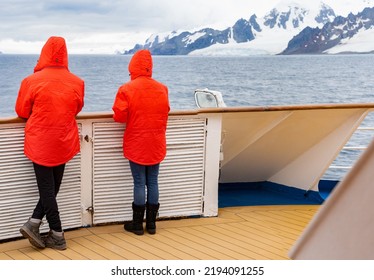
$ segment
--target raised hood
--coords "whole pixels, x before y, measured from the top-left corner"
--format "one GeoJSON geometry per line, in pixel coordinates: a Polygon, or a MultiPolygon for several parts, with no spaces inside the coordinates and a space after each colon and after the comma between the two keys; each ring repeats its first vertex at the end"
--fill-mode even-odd
{"type": "Polygon", "coordinates": [[[146,76],[151,77],[152,75],[152,70],[153,64],[151,54],[149,50],[140,50],[135,53],[132,58],[129,64],[128,69],[132,80],[140,76],[146,76]]]}
{"type": "Polygon", "coordinates": [[[51,66],[57,66],[64,67],[68,68],[68,57],[65,39],[61,37],[51,36],[47,41],[43,47],[37,64],[34,69],[34,73],[35,72],[39,71],[46,67],[51,66]]]}

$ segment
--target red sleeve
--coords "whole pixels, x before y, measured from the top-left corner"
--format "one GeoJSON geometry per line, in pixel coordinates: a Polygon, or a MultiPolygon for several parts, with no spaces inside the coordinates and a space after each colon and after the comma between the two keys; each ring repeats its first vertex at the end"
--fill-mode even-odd
{"type": "Polygon", "coordinates": [[[26,119],[30,117],[32,110],[33,102],[32,98],[32,94],[27,81],[28,80],[24,79],[21,84],[18,94],[17,100],[16,101],[15,110],[17,114],[20,118],[24,118],[26,119]]]}
{"type": "Polygon", "coordinates": [[[84,106],[84,101],[85,85],[83,81],[82,84],[80,94],[80,103],[78,105],[76,114],[77,114],[81,111],[84,106]]]}
{"type": "Polygon", "coordinates": [[[128,101],[127,101],[125,93],[120,88],[117,93],[112,109],[114,113],[113,115],[113,119],[117,122],[123,123],[127,122],[128,106],[128,101]]]}

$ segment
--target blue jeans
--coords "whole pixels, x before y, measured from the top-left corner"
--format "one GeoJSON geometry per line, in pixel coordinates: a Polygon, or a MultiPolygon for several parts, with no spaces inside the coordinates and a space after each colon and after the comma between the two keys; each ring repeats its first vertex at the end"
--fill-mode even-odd
{"type": "Polygon", "coordinates": [[[150,166],[142,165],[129,161],[134,183],[134,204],[141,206],[146,204],[146,201],[150,204],[158,204],[159,196],[158,184],[158,180],[159,168],[160,164],[152,165],[150,166]],[[147,200],[146,199],[146,188],[147,190],[147,200]]]}

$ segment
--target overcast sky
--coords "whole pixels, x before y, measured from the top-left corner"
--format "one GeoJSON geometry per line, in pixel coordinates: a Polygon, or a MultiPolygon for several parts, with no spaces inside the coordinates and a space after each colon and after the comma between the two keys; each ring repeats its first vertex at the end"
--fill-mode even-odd
{"type": "MultiPolygon", "coordinates": [[[[263,16],[283,0],[162,0],[114,0],[110,1],[92,0],[2,0],[0,11],[0,51],[4,53],[38,53],[46,40],[51,36],[62,36],[66,39],[69,53],[112,53],[132,48],[135,43],[143,43],[151,34],[179,30],[191,30],[205,26],[220,27],[224,28],[233,25],[237,19],[242,18],[248,19],[254,13],[259,17],[263,16]]],[[[356,12],[361,11],[364,6],[373,6],[374,0],[322,0],[334,9],[337,14],[346,15],[349,11],[356,12]]],[[[292,0],[296,2],[309,4],[319,0],[292,0]]]]}

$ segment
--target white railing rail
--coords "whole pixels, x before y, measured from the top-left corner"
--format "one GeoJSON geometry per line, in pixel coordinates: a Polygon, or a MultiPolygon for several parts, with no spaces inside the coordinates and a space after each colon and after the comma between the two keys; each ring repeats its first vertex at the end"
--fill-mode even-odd
{"type": "Polygon", "coordinates": [[[349,141],[342,149],[339,156],[336,158],[341,159],[332,163],[329,167],[328,172],[331,174],[337,174],[335,178],[340,181],[348,171],[350,171],[360,156],[367,148],[374,136],[374,127],[370,126],[360,126],[352,136],[351,139],[359,134],[363,134],[362,132],[366,133],[364,139],[356,140],[354,144],[349,141]]]}

